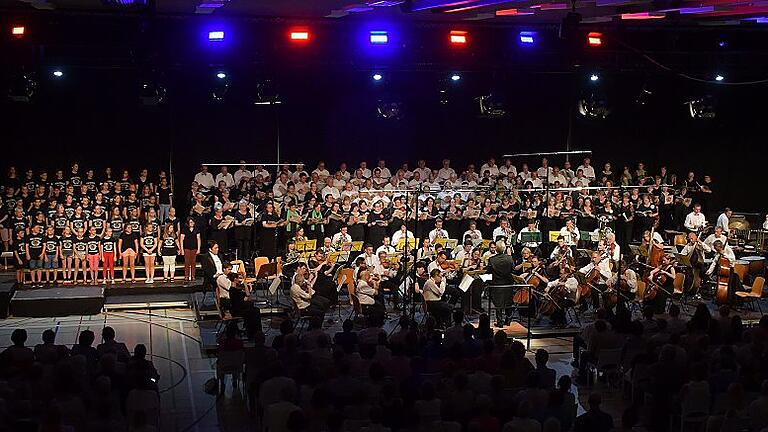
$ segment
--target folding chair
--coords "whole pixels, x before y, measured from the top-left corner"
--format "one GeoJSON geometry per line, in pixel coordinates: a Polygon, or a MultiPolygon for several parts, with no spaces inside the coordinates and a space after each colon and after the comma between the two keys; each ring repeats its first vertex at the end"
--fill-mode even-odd
{"type": "Polygon", "coordinates": [[[755,280],[749,291],[741,291],[734,293],[744,302],[749,303],[753,311],[755,303],[761,315],[762,315],[761,301],[765,282],[765,278],[762,276],[757,276],[755,280]]]}

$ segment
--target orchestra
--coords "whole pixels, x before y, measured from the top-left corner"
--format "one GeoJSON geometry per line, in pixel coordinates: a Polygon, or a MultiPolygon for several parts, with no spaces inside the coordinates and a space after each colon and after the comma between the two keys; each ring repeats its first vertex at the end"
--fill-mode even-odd
{"type": "MultiPolygon", "coordinates": [[[[194,278],[194,260],[204,240],[217,240],[223,256],[239,258],[248,265],[255,256],[281,260],[282,275],[291,282],[291,296],[302,311],[316,315],[339,303],[338,269],[356,265],[354,284],[365,309],[380,316],[386,313],[384,293],[391,293],[399,302],[425,300],[427,309],[446,320],[458,306],[469,314],[485,311],[483,301],[494,309],[497,325],[506,325],[515,317],[548,315],[554,325],[565,325],[566,310],[575,305],[579,310],[624,307],[631,303],[653,306],[657,312],[665,311],[678,273],[686,274],[685,293],[707,296],[715,294],[723,270],[731,269],[727,282],[728,299],[758,274],[739,272],[737,254],[746,255],[745,243],[732,210],[702,208],[704,187],[692,179],[678,185],[666,171],[654,176],[641,166],[622,186],[609,167],[598,175],[586,158],[575,171],[542,161],[540,169],[518,168],[508,159],[500,166],[487,162],[479,175],[472,169],[460,173],[445,159],[440,170],[430,170],[422,160],[414,171],[379,166],[331,173],[323,163],[309,173],[299,166],[282,166],[270,175],[240,167],[234,178],[224,170],[215,178],[203,167],[190,188],[186,203],[191,215],[178,235],[180,254],[188,255],[188,279],[194,278]],[[717,216],[715,225],[708,224],[707,215],[717,216]]],[[[176,215],[174,208],[164,210],[161,218],[152,202],[154,185],[138,188],[131,183],[104,184],[105,193],[75,193],[65,179],[62,186],[35,186],[32,199],[21,197],[17,189],[7,188],[2,191],[5,237],[13,248],[17,267],[32,271],[34,284],[42,284],[41,271],[56,284],[58,271],[54,260],[92,277],[104,258],[98,253],[107,226],[114,234],[124,269],[139,260],[150,270],[165,223],[176,215]],[[92,241],[92,254],[77,248],[92,241]],[[38,246],[45,233],[45,254],[38,246]],[[144,246],[140,257],[137,239],[144,246]]],[[[62,280],[69,282],[71,270],[64,270],[62,280]]],[[[23,284],[26,272],[18,275],[23,284]]]]}

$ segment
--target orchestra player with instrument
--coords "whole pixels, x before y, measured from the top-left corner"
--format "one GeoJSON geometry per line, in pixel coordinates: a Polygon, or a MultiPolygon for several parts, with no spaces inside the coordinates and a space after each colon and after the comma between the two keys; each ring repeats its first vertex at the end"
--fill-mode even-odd
{"type": "Polygon", "coordinates": [[[607,288],[607,283],[613,276],[611,272],[607,257],[597,251],[593,251],[591,257],[591,262],[578,271],[585,276],[585,282],[579,286],[579,301],[590,299],[595,310],[599,307],[601,294],[605,292],[607,288]]]}
{"type": "Polygon", "coordinates": [[[544,294],[539,310],[540,314],[549,315],[553,325],[563,327],[567,324],[566,319],[566,311],[578,303],[579,299],[578,280],[574,277],[569,267],[560,267],[558,278],[550,281],[546,276],[538,275],[542,282],[546,283],[544,294]]]}
{"type": "Polygon", "coordinates": [[[560,234],[557,239],[557,246],[555,247],[550,255],[550,263],[547,268],[547,273],[550,275],[557,275],[560,273],[560,269],[564,267],[568,267],[573,270],[574,263],[573,251],[565,242],[565,238],[560,234]]]}
{"type": "Polygon", "coordinates": [[[691,212],[685,217],[684,226],[688,231],[693,232],[701,232],[707,225],[706,217],[701,211],[701,204],[695,204],[692,212],[691,212]]]}
{"type": "Polygon", "coordinates": [[[540,233],[536,223],[536,219],[527,219],[527,226],[521,229],[517,236],[518,243],[522,243],[523,246],[530,248],[535,248],[539,246],[539,242],[532,241],[526,242],[522,242],[522,233],[540,233]]]}
{"type": "Polygon", "coordinates": [[[664,314],[666,307],[667,299],[671,296],[674,289],[674,281],[676,276],[676,272],[673,261],[669,255],[664,254],[659,265],[650,271],[647,281],[645,292],[643,294],[643,303],[652,306],[655,314],[664,314]]]}
{"type": "Polygon", "coordinates": [[[715,299],[717,303],[729,303],[734,297],[736,291],[742,290],[742,284],[737,275],[733,269],[736,259],[735,255],[732,249],[729,245],[718,240],[713,243],[713,248],[715,252],[715,256],[706,273],[707,278],[714,278],[718,279],[716,283],[716,292],[715,299]]]}
{"type": "Polygon", "coordinates": [[[359,271],[355,292],[358,298],[364,313],[368,316],[372,316],[380,318],[384,317],[386,313],[382,294],[380,288],[381,279],[379,275],[372,272],[372,270],[366,268],[359,271]]]}
{"type": "Polygon", "coordinates": [[[580,239],[579,229],[577,228],[573,219],[567,219],[566,224],[560,231],[560,236],[563,236],[566,244],[571,247],[575,247],[580,239]]]}
{"type": "Polygon", "coordinates": [[[455,282],[458,277],[458,270],[460,269],[460,265],[454,261],[449,261],[447,252],[442,250],[436,254],[436,258],[428,265],[427,270],[431,276],[433,270],[439,270],[441,275],[442,288],[448,302],[453,306],[461,296],[461,291],[455,286],[455,282]]]}
{"type": "Polygon", "coordinates": [[[429,273],[429,277],[422,285],[416,284],[415,287],[417,293],[422,295],[426,304],[428,313],[435,317],[438,322],[444,325],[449,325],[452,312],[452,307],[448,302],[443,299],[445,292],[446,285],[443,279],[441,270],[437,268],[433,268],[429,273]]]}

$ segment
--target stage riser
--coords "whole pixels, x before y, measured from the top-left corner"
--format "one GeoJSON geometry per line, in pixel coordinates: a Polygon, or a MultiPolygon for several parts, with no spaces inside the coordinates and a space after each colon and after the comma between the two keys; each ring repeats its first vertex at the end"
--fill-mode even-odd
{"type": "Polygon", "coordinates": [[[56,288],[16,291],[11,300],[11,315],[17,317],[55,317],[77,315],[95,315],[101,312],[105,303],[104,289],[96,287],[73,287],[71,288],[56,288]]]}

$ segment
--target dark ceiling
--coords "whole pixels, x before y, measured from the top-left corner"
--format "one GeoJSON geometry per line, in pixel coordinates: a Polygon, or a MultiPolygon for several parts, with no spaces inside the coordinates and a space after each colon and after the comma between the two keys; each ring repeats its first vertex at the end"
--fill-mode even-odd
{"type": "MultiPolygon", "coordinates": [[[[70,12],[105,12],[109,13],[147,11],[163,15],[212,14],[216,16],[302,18],[353,19],[357,17],[365,19],[390,19],[408,17],[419,20],[508,22],[515,23],[558,23],[572,7],[570,0],[521,0],[515,1],[493,0],[362,0],[356,3],[352,0],[0,0],[0,10],[48,10],[70,12]]],[[[762,24],[768,21],[768,1],[720,0],[605,0],[579,1],[574,5],[586,23],[597,23],[621,20],[643,20],[654,23],[671,22],[686,22],[713,25],[762,24]]]]}

